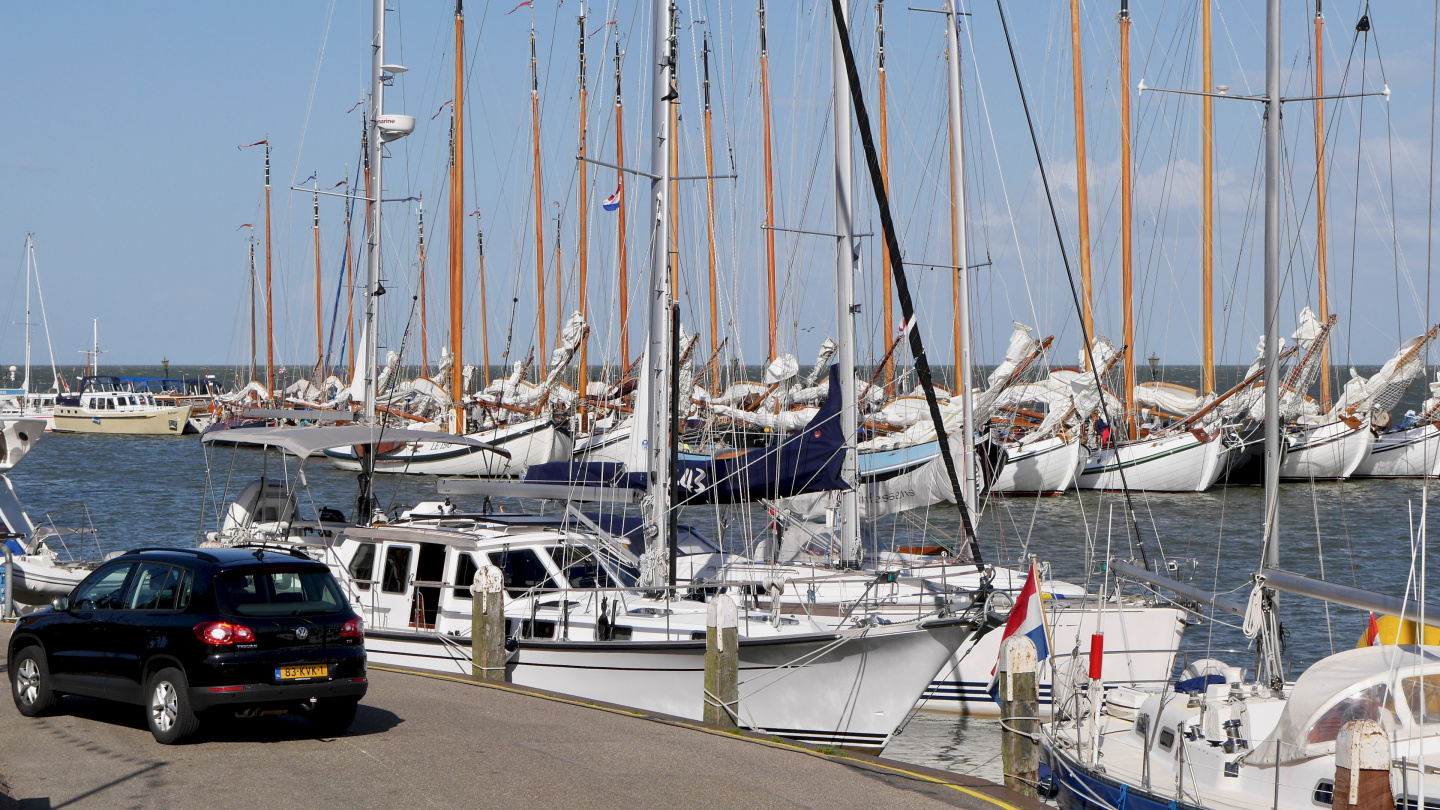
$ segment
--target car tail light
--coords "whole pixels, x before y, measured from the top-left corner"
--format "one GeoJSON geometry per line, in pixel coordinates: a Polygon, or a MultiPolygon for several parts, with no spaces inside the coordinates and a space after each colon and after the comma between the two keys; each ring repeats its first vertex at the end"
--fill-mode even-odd
{"type": "Polygon", "coordinates": [[[341,637],[363,639],[364,635],[363,619],[357,616],[346,622],[341,629],[341,637]]]}
{"type": "Polygon", "coordinates": [[[206,643],[215,646],[224,646],[239,643],[254,643],[255,639],[254,631],[246,626],[224,622],[204,622],[194,627],[195,636],[206,643]]]}

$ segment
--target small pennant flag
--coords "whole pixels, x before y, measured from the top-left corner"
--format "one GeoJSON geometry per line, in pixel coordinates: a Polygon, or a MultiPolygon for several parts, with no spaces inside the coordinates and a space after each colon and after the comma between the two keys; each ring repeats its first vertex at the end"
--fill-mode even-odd
{"type": "Polygon", "coordinates": [[[326,190],[332,190],[336,188],[339,188],[348,184],[348,180],[343,180],[338,182],[334,185],[330,187],[326,190]]]}
{"type": "Polygon", "coordinates": [[[268,145],[268,138],[260,141],[250,144],[238,146],[237,148],[241,150],[261,145],[268,145]]]}
{"type": "Polygon", "coordinates": [[[447,100],[441,104],[436,113],[432,116],[430,120],[434,121],[447,106],[451,105],[453,100],[447,100]]]}
{"type": "Polygon", "coordinates": [[[251,228],[253,231],[253,224],[249,223],[245,223],[236,228],[237,232],[238,231],[245,228],[251,228]]]}
{"type": "Polygon", "coordinates": [[[607,198],[602,203],[602,207],[604,210],[613,212],[617,210],[620,204],[619,197],[621,189],[618,186],[616,192],[607,198]]]}
{"type": "Polygon", "coordinates": [[[313,181],[316,181],[317,177],[315,173],[311,173],[313,174],[301,181],[300,182],[301,184],[305,183],[309,183],[313,181]]]}
{"type": "Polygon", "coordinates": [[[348,110],[345,112],[348,114],[365,104],[365,98],[359,101],[348,110]]]}
{"type": "Polygon", "coordinates": [[[1365,635],[1360,646],[1381,646],[1381,642],[1380,629],[1375,614],[1371,611],[1365,635]]]}
{"type": "Polygon", "coordinates": [[[526,0],[523,2],[521,2],[516,6],[506,13],[506,17],[523,7],[532,6],[531,0],[526,0]]]}

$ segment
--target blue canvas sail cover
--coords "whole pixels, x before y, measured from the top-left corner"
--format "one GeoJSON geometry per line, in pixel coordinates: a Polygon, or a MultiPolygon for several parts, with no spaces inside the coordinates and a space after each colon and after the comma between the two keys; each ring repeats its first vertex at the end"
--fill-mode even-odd
{"type": "MultiPolygon", "coordinates": [[[[677,505],[748,503],[763,498],[784,498],[806,493],[851,489],[840,477],[845,444],[840,417],[842,399],[837,366],[830,367],[828,397],[806,427],[769,447],[740,451],[706,459],[681,459],[673,475],[677,505]]],[[[554,462],[530,466],[524,477],[525,482],[599,487],[646,488],[648,473],[628,471],[623,464],[611,462],[554,462]]]]}

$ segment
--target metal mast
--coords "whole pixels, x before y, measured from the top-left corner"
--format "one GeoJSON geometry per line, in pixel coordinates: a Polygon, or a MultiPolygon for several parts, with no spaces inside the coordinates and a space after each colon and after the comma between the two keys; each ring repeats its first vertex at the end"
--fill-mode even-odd
{"type": "Polygon", "coordinates": [[[315,259],[316,320],[317,346],[317,370],[316,374],[317,382],[323,378],[325,358],[324,353],[323,324],[323,298],[321,270],[320,227],[318,196],[318,171],[313,173],[315,188],[312,204],[313,214],[313,235],[315,259]]]}
{"type": "Polygon", "coordinates": [[[454,25],[455,45],[454,57],[453,138],[453,152],[450,183],[449,290],[450,312],[450,346],[451,364],[450,397],[452,401],[451,428],[454,433],[463,435],[465,428],[463,351],[464,309],[463,229],[464,223],[464,154],[463,150],[464,114],[464,86],[463,77],[465,46],[462,0],[456,0],[454,25]]]}
{"type": "MultiPolygon", "coordinates": [[[[376,370],[378,351],[378,339],[376,319],[377,294],[379,290],[381,269],[381,210],[383,155],[379,120],[383,112],[384,76],[385,0],[374,0],[370,103],[369,107],[367,207],[368,211],[366,284],[364,290],[365,306],[363,330],[364,342],[358,361],[361,365],[363,416],[366,424],[375,424],[376,406],[376,370]]],[[[367,519],[368,515],[359,515],[360,520],[367,519]]]]}
{"type": "Polygon", "coordinates": [[[271,198],[271,175],[270,146],[267,133],[265,148],[265,201],[266,211],[265,234],[266,247],[265,262],[265,306],[267,330],[267,397],[273,401],[275,396],[274,361],[272,273],[271,198]]]}
{"type": "Polygon", "coordinates": [[[968,248],[965,231],[964,156],[960,59],[958,39],[958,18],[954,0],[950,0],[946,8],[948,68],[949,80],[952,183],[952,205],[956,291],[956,382],[962,406],[962,426],[961,494],[968,506],[976,503],[973,418],[968,281],[968,248]]]}
{"type": "MultiPolygon", "coordinates": [[[[584,159],[577,161],[578,179],[578,231],[577,238],[578,308],[583,317],[589,318],[587,295],[588,274],[588,167],[584,159]]],[[[588,128],[588,111],[587,60],[585,46],[586,35],[585,28],[586,21],[585,6],[582,0],[578,21],[579,67],[579,154],[582,159],[587,155],[588,128]]],[[[578,375],[577,392],[579,396],[579,409],[583,416],[588,377],[588,331],[581,339],[578,352],[578,375]]]]}
{"type": "Polygon", "coordinates": [[[833,132],[835,198],[837,319],[839,378],[841,390],[840,423],[846,441],[840,477],[851,486],[840,493],[839,537],[842,564],[858,566],[861,556],[857,488],[859,481],[855,439],[857,431],[857,414],[855,368],[855,316],[859,308],[854,303],[855,244],[853,222],[853,203],[852,112],[848,74],[840,33],[842,27],[849,27],[846,11],[842,5],[841,15],[845,26],[832,26],[833,132]]]}

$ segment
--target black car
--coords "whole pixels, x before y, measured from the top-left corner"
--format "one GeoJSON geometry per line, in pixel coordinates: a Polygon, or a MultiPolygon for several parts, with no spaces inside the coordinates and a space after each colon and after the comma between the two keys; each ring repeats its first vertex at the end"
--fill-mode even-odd
{"type": "Polygon", "coordinates": [[[236,713],[250,715],[277,710],[302,712],[322,735],[336,735],[350,725],[368,685],[362,619],[353,611],[328,567],[303,555],[263,549],[139,549],[104,562],[68,596],[18,622],[9,642],[8,657],[15,703],[22,715],[35,716],[52,707],[63,693],[143,705],[155,740],[168,745],[197,731],[202,713],[236,713]]]}

